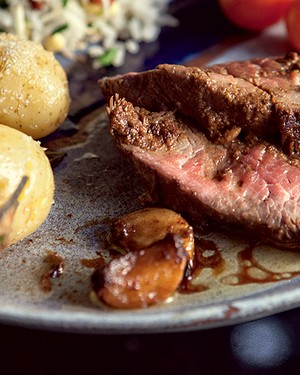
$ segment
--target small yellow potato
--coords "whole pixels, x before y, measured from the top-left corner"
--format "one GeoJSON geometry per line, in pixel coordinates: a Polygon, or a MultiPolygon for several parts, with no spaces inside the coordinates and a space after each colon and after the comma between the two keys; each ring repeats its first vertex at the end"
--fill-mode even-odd
{"type": "Polygon", "coordinates": [[[44,222],[50,211],[53,202],[54,188],[54,179],[52,170],[48,159],[39,143],[23,133],[7,126],[0,124],[0,208],[4,205],[16,190],[23,176],[27,176],[28,179],[18,199],[19,203],[14,215],[8,239],[8,245],[17,242],[33,232],[44,222]]]}
{"type": "Polygon", "coordinates": [[[60,64],[55,58],[52,52],[47,51],[39,44],[31,41],[18,39],[15,35],[0,33],[0,123],[17,129],[31,136],[36,139],[46,136],[56,130],[66,117],[69,109],[70,100],[67,77],[65,72],[60,64]]]}

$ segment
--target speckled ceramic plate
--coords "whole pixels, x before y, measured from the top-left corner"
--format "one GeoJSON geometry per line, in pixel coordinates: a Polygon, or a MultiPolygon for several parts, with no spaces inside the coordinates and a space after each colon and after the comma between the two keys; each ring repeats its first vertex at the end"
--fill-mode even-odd
{"type": "MultiPolygon", "coordinates": [[[[246,242],[214,233],[202,235],[200,239],[205,249],[203,256],[208,260],[207,265],[199,271],[195,281],[201,291],[187,294],[176,293],[171,301],[145,309],[124,311],[93,304],[89,298],[91,287],[90,278],[98,258],[104,252],[110,219],[135,210],[141,207],[139,197],[142,192],[137,177],[115,148],[108,132],[108,125],[104,107],[99,105],[96,99],[100,94],[94,83],[101,73],[84,70],[69,72],[73,104],[70,116],[59,131],[46,141],[46,146],[66,155],[54,170],[56,184],[55,201],[51,213],[40,229],[32,236],[5,250],[0,256],[0,321],[25,326],[76,332],[101,333],[165,332],[203,329],[242,322],[300,306],[300,252],[283,251],[265,247],[252,247],[246,242]],[[64,271],[59,278],[48,278],[53,262],[64,263],[64,271]]],[[[189,56],[184,62],[192,64],[207,60],[219,62],[232,59],[275,54],[285,52],[286,46],[277,29],[271,29],[268,33],[228,49],[212,59],[212,50],[205,54],[189,56]]],[[[164,62],[168,61],[167,56],[163,56],[164,62]]]]}

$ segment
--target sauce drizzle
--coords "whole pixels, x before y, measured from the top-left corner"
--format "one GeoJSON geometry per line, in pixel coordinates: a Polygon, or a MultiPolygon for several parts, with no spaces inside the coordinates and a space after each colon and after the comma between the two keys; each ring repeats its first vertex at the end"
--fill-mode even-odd
{"type": "Polygon", "coordinates": [[[201,284],[194,284],[195,279],[199,276],[203,269],[207,268],[211,269],[214,275],[218,275],[224,270],[225,266],[225,262],[220,251],[217,246],[213,241],[200,238],[195,238],[195,255],[192,263],[189,264],[186,270],[185,275],[178,289],[178,292],[188,294],[188,293],[199,292],[207,290],[208,286],[201,284]]]}
{"type": "Polygon", "coordinates": [[[239,271],[235,274],[225,276],[222,280],[223,283],[231,285],[243,285],[251,283],[268,283],[282,281],[280,280],[292,279],[292,278],[300,275],[300,271],[286,272],[274,272],[261,265],[255,258],[253,255],[253,252],[255,248],[255,245],[250,245],[238,253],[239,271]]]}
{"type": "Polygon", "coordinates": [[[51,279],[55,279],[59,277],[63,274],[64,270],[64,261],[62,256],[56,252],[53,252],[49,251],[47,256],[45,257],[44,262],[45,262],[49,264],[49,269],[42,275],[41,280],[41,285],[43,290],[46,291],[51,291],[52,289],[51,279]]]}

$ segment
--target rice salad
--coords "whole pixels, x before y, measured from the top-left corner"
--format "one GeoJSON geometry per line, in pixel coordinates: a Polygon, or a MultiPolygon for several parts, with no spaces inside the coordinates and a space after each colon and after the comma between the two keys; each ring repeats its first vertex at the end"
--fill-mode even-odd
{"type": "Polygon", "coordinates": [[[70,59],[80,59],[86,56],[92,57],[95,68],[108,65],[121,66],[125,60],[126,51],[133,54],[139,52],[140,42],[151,42],[157,38],[162,26],[176,26],[177,21],[168,13],[168,7],[170,0],[0,0],[0,31],[12,33],[19,37],[39,42],[48,50],[61,54],[70,59]]]}

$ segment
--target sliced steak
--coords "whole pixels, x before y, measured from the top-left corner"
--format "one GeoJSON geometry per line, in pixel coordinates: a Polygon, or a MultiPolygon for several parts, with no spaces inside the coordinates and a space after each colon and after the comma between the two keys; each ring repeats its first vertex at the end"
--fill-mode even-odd
{"type": "Polygon", "coordinates": [[[259,59],[243,62],[228,63],[204,69],[164,64],[153,70],[137,74],[131,73],[113,78],[105,78],[99,81],[100,86],[107,100],[115,93],[119,93],[120,97],[124,97],[136,106],[143,107],[151,111],[171,110],[196,119],[199,127],[212,141],[224,144],[228,143],[237,136],[241,138],[251,134],[274,144],[285,151],[288,155],[300,153],[299,107],[300,101],[300,87],[299,54],[291,53],[286,56],[275,59],[259,59]]]}
{"type": "MultiPolygon", "coordinates": [[[[240,133],[241,128],[250,128],[258,134],[269,136],[269,123],[272,116],[272,105],[269,94],[242,79],[197,68],[188,68],[183,66],[163,64],[159,65],[156,69],[138,74],[130,73],[123,76],[112,78],[105,78],[99,81],[101,89],[107,101],[115,92],[135,105],[151,111],[160,111],[169,110],[178,112],[184,115],[192,117],[197,120],[203,131],[213,140],[219,143],[227,142],[240,133]]],[[[274,137],[275,133],[270,136],[274,137]]]]}
{"type": "Polygon", "coordinates": [[[271,96],[271,100],[274,105],[275,119],[281,136],[281,140],[284,150],[289,154],[296,153],[300,153],[300,57],[296,52],[291,52],[285,56],[276,58],[253,59],[248,61],[234,62],[212,66],[211,68],[214,72],[226,75],[230,75],[243,79],[266,92],[271,96]]]}
{"type": "Polygon", "coordinates": [[[98,82],[107,100],[117,93],[115,100],[111,102],[108,110],[113,138],[119,147],[133,162],[137,170],[144,178],[152,196],[166,206],[187,215],[195,222],[207,219],[231,230],[248,232],[259,238],[279,246],[294,248],[299,246],[300,208],[300,133],[299,126],[300,114],[299,55],[293,53],[281,58],[256,59],[249,61],[223,64],[203,69],[164,64],[149,72],[131,73],[113,78],[104,78],[98,82]]]}
{"type": "Polygon", "coordinates": [[[111,126],[111,133],[117,145],[134,164],[137,170],[146,181],[145,185],[154,197],[166,206],[192,218],[195,222],[208,219],[223,227],[228,227],[232,230],[243,230],[257,238],[281,246],[293,248],[299,246],[300,232],[300,170],[298,165],[292,165],[287,156],[265,142],[245,143],[237,139],[227,144],[213,144],[198,128],[197,122],[172,111],[153,112],[134,106],[126,100],[117,97],[115,101],[111,100],[108,110],[111,126]]]}

